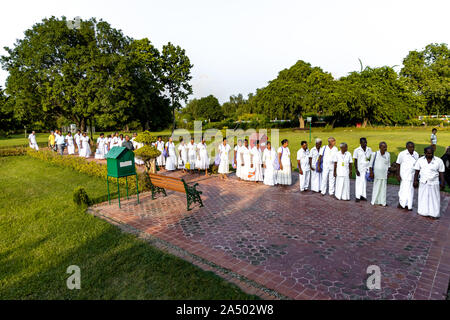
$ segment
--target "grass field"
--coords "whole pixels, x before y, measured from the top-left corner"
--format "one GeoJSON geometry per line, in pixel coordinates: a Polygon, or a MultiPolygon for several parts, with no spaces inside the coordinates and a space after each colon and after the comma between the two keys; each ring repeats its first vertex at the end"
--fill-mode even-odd
{"type": "Polygon", "coordinates": [[[246,295],[237,287],[226,282],[211,272],[206,272],[185,261],[156,249],[133,236],[123,233],[115,226],[89,215],[74,205],[72,199],[72,190],[78,186],[83,186],[91,197],[103,197],[106,193],[105,182],[68,169],[52,166],[46,163],[26,156],[0,158],[0,166],[2,170],[0,177],[0,299],[250,299],[256,297],[246,295]],[[71,265],[78,265],[81,269],[81,290],[68,290],[66,286],[66,268],[71,265]]]}

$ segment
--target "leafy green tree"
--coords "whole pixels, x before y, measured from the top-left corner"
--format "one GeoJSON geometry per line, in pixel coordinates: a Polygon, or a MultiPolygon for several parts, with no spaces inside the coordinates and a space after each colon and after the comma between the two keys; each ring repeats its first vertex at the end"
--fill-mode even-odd
{"type": "Polygon", "coordinates": [[[426,112],[429,114],[446,114],[450,113],[450,52],[447,44],[428,44],[423,51],[411,51],[403,61],[403,67],[401,70],[400,75],[404,77],[411,88],[426,99],[426,112]]]}
{"type": "Polygon", "coordinates": [[[198,99],[193,99],[189,101],[189,102],[183,110],[183,114],[187,115],[189,116],[189,120],[208,119],[212,121],[219,121],[223,119],[224,115],[222,109],[222,107],[219,102],[217,98],[210,94],[209,96],[198,99]]]}

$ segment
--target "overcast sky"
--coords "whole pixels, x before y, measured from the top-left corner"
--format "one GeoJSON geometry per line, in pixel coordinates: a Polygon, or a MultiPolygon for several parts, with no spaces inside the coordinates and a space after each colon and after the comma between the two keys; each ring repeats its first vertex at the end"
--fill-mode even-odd
{"type": "MultiPolygon", "coordinates": [[[[35,23],[53,15],[57,17],[65,16],[70,19],[79,16],[84,20],[92,17],[101,18],[130,36],[137,39],[148,37],[159,49],[169,41],[184,48],[194,66],[192,73],[193,97],[201,97],[213,94],[223,103],[231,95],[241,93],[245,95],[266,85],[268,81],[276,77],[279,71],[292,65],[301,59],[332,73],[333,77],[341,77],[352,71],[360,69],[358,58],[366,65],[373,67],[401,65],[403,59],[410,50],[421,49],[429,43],[450,43],[450,0],[380,0],[374,1],[326,0],[290,1],[276,0],[166,0],[162,1],[114,0],[83,0],[73,1],[55,0],[23,1],[15,0],[2,3],[0,14],[0,54],[5,54],[3,47],[13,45],[16,39],[23,37],[23,32],[35,23]]],[[[7,75],[2,69],[0,73],[0,85],[4,86],[7,75]]]]}

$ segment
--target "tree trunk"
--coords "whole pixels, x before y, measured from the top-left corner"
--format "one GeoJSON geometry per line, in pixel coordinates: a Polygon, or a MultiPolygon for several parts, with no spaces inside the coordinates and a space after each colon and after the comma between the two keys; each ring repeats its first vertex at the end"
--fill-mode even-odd
{"type": "Polygon", "coordinates": [[[82,131],[80,132],[84,132],[86,128],[86,123],[85,118],[82,118],[79,123],[79,129],[82,131]]]}
{"type": "Polygon", "coordinates": [[[300,115],[299,118],[299,123],[300,129],[304,129],[305,127],[305,123],[304,119],[302,115],[300,115]]]}
{"type": "Polygon", "coordinates": [[[368,118],[364,118],[362,126],[364,128],[366,128],[368,122],[368,118]]]}

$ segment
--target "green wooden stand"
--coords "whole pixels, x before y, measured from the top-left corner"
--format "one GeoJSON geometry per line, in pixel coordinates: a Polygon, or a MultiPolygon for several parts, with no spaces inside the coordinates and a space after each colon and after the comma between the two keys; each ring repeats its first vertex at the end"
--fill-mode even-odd
{"type": "MultiPolygon", "coordinates": [[[[140,203],[139,196],[138,180],[138,176],[136,172],[135,177],[136,175],[136,185],[137,197],[137,201],[138,205],[140,203]]],[[[109,185],[109,175],[107,175],[107,183],[108,199],[108,203],[111,204],[111,199],[109,185]]],[[[116,178],[117,182],[118,197],[119,207],[120,208],[121,208],[120,197],[120,189],[119,178],[116,178]]],[[[128,200],[129,198],[128,185],[127,176],[125,176],[126,182],[126,194],[128,200]]]]}

